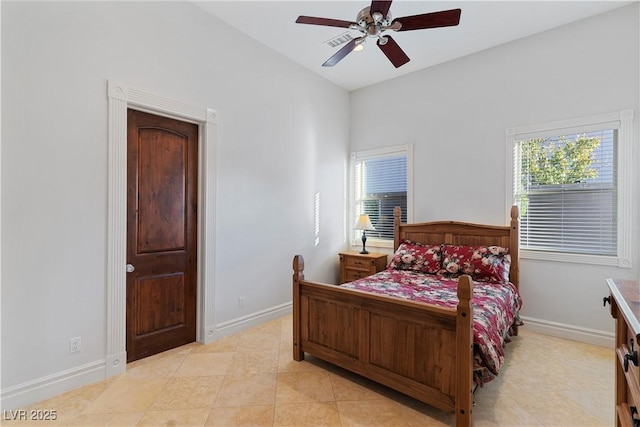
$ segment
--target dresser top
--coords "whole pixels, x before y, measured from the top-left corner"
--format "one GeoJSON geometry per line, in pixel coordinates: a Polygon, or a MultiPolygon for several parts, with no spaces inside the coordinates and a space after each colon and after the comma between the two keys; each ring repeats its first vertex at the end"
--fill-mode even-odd
{"type": "Polygon", "coordinates": [[[637,337],[640,333],[640,302],[640,281],[631,280],[607,279],[607,284],[615,300],[627,323],[637,337]]]}

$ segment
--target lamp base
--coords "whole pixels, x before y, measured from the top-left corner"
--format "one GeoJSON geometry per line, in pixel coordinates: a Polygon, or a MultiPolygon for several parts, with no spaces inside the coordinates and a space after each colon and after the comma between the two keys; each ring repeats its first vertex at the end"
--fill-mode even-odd
{"type": "Polygon", "coordinates": [[[364,229],[362,232],[362,245],[363,243],[362,251],[360,251],[360,254],[366,254],[370,253],[365,249],[366,237],[366,233],[364,229]]]}

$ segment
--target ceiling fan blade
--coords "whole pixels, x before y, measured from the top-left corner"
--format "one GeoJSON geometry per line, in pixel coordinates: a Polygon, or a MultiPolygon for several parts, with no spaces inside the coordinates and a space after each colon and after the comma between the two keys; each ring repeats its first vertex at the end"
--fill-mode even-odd
{"type": "Polygon", "coordinates": [[[386,17],[389,11],[392,1],[379,1],[373,0],[371,3],[370,9],[370,13],[372,16],[374,12],[380,12],[384,18],[386,17]]]}
{"type": "Polygon", "coordinates": [[[397,31],[405,31],[452,26],[458,25],[460,20],[461,9],[453,9],[444,11],[430,13],[396,18],[393,22],[398,22],[402,24],[401,28],[397,31]]]}
{"type": "Polygon", "coordinates": [[[295,22],[297,23],[306,24],[326,26],[347,28],[351,26],[354,22],[347,21],[334,19],[317,17],[303,16],[299,16],[295,22]]]}
{"type": "Polygon", "coordinates": [[[356,38],[351,40],[343,47],[326,61],[321,65],[324,67],[331,67],[335,65],[350,53],[354,49],[359,38],[356,38]]]}
{"type": "Polygon", "coordinates": [[[390,36],[386,35],[384,36],[388,41],[384,44],[380,44],[380,40],[377,41],[378,46],[396,68],[400,67],[410,61],[409,57],[405,53],[395,41],[390,36]]]}

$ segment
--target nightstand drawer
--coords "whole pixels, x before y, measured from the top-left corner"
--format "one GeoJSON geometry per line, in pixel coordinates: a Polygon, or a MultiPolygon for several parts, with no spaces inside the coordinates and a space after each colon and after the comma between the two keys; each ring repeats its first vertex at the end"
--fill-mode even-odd
{"type": "Polygon", "coordinates": [[[360,270],[347,269],[345,272],[345,279],[343,283],[350,282],[371,275],[369,271],[369,270],[364,271],[360,270]]]}
{"type": "Polygon", "coordinates": [[[370,270],[370,266],[374,263],[374,260],[368,258],[364,258],[352,256],[347,256],[345,262],[347,268],[357,268],[364,269],[368,271],[370,270]]]}
{"type": "Polygon", "coordinates": [[[340,258],[340,283],[350,282],[376,273],[385,269],[387,264],[387,254],[373,253],[361,254],[357,252],[353,251],[351,252],[344,252],[339,254],[340,258]]]}

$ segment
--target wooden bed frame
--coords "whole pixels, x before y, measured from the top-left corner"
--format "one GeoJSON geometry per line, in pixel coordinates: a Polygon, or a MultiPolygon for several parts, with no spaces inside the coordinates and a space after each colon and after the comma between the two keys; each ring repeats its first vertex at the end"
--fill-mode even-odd
{"type": "MultiPolygon", "coordinates": [[[[470,301],[474,292],[470,276],[460,276],[458,291],[459,305],[454,309],[379,295],[332,285],[305,281],[303,256],[297,254],[293,260],[293,359],[303,361],[305,352],[387,386],[436,407],[456,413],[456,426],[470,426],[472,420],[473,390],[473,309],[470,301]]],[[[497,226],[448,221],[408,224],[401,224],[399,207],[394,210],[394,252],[405,239],[425,244],[480,245],[490,246],[495,245],[509,248],[511,256],[510,281],[518,287],[518,209],[514,205],[511,210],[511,222],[509,226],[497,226]]]]}

